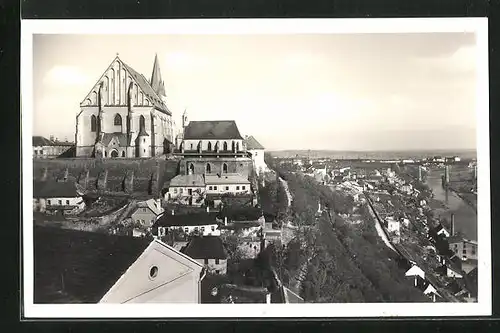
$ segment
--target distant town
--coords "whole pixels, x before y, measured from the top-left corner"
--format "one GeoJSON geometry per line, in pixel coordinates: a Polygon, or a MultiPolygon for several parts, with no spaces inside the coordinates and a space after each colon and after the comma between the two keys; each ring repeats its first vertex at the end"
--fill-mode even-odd
{"type": "Polygon", "coordinates": [[[250,133],[242,134],[235,120],[191,120],[185,109],[178,128],[168,104],[158,58],[154,60],[150,80],[137,72],[117,55],[87,96],[81,100],[74,141],[33,136],[33,184],[35,303],[336,303],[359,302],[477,302],[477,164],[475,154],[463,155],[412,154],[399,158],[392,156],[332,158],[328,153],[311,151],[289,154],[270,152],[250,133]]]}

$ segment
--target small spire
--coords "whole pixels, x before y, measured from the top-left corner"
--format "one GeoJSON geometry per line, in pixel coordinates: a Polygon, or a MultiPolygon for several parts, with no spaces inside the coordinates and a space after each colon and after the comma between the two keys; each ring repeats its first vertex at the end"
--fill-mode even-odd
{"type": "Polygon", "coordinates": [[[117,51],[116,53],[116,57],[118,58],[119,57],[119,53],[117,51]]]}

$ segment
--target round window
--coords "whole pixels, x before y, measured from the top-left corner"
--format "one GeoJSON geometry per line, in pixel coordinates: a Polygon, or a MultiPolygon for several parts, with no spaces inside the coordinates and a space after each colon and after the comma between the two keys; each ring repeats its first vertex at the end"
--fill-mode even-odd
{"type": "Polygon", "coordinates": [[[158,268],[157,266],[153,266],[153,268],[152,266],[149,273],[150,277],[150,278],[154,279],[158,274],[158,268]]]}

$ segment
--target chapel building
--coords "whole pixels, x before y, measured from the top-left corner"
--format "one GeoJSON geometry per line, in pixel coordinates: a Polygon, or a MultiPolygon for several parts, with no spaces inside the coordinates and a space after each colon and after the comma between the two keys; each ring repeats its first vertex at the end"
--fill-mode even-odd
{"type": "Polygon", "coordinates": [[[235,121],[231,120],[201,121],[188,121],[186,112],[184,112],[182,119],[182,132],[176,137],[176,155],[182,157],[180,168],[180,174],[184,175],[197,174],[201,175],[210,174],[240,174],[248,179],[252,171],[252,160],[248,156],[244,139],[241,135],[235,121]]]}
{"type": "Polygon", "coordinates": [[[117,55],[84,99],[80,105],[81,110],[76,118],[76,156],[87,157],[118,158],[148,158],[158,156],[172,152],[174,139],[172,114],[166,104],[166,96],[164,84],[161,75],[158,57],[155,57],[151,79],[149,80],[124,62],[117,55]]]}

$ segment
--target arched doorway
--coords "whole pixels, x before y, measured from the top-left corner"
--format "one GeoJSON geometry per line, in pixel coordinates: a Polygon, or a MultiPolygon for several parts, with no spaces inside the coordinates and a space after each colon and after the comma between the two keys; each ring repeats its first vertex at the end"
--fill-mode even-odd
{"type": "Polygon", "coordinates": [[[119,155],[117,150],[112,150],[110,156],[113,158],[117,158],[119,155]]]}

